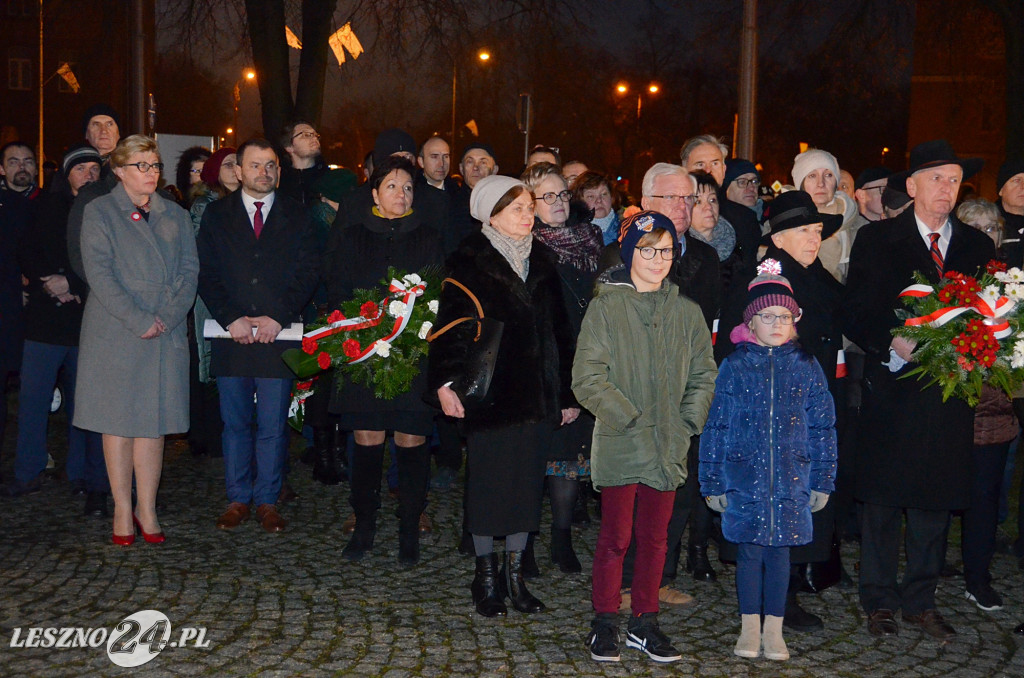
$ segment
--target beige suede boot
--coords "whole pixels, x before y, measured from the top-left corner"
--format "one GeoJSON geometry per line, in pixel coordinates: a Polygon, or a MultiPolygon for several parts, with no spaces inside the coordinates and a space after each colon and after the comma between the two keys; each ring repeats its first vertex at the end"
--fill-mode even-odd
{"type": "Polygon", "coordinates": [[[762,639],[763,643],[763,652],[765,658],[775,660],[789,660],[790,654],[782,635],[783,617],[766,615],[764,621],[764,627],[762,639]]]}
{"type": "Polygon", "coordinates": [[[756,658],[760,655],[761,641],[761,628],[760,615],[756,614],[745,614],[741,616],[742,623],[741,632],[734,649],[734,655],[746,658],[756,658]]]}

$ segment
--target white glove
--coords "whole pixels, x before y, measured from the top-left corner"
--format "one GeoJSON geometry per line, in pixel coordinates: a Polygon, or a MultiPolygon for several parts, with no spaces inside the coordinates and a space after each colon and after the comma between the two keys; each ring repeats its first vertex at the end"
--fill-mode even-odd
{"type": "Polygon", "coordinates": [[[704,498],[708,507],[712,510],[719,513],[724,512],[728,504],[725,493],[720,495],[708,496],[704,498]]]}
{"type": "Polygon", "coordinates": [[[812,513],[819,511],[825,507],[829,499],[829,494],[813,490],[811,491],[810,508],[812,513]]]}

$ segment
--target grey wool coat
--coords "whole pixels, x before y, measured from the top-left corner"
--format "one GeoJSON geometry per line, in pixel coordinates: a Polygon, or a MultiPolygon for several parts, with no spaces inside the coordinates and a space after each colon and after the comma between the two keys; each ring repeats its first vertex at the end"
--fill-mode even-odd
{"type": "Polygon", "coordinates": [[[195,299],[199,266],[189,213],[177,205],[153,193],[149,220],[142,219],[121,184],[110,193],[86,205],[80,242],[84,269],[91,291],[84,310],[77,377],[74,424],[82,429],[126,437],[154,437],[188,430],[189,357],[186,316],[195,299]],[[140,339],[158,316],[167,327],[167,332],[153,339],[140,339]]]}

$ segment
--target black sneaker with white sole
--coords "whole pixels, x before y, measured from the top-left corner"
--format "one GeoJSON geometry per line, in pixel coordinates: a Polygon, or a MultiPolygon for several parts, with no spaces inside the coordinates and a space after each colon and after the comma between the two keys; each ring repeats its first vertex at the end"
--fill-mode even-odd
{"type": "Polygon", "coordinates": [[[985,611],[994,611],[1002,609],[1003,603],[1001,597],[991,586],[986,584],[966,591],[965,595],[967,599],[975,603],[978,608],[985,611]]]}
{"type": "Polygon", "coordinates": [[[590,650],[592,659],[601,662],[620,662],[619,635],[615,615],[600,615],[592,621],[590,633],[587,638],[587,644],[590,650]]]}
{"type": "Polygon", "coordinates": [[[678,661],[683,657],[678,650],[672,646],[667,636],[661,631],[657,621],[657,613],[645,613],[638,616],[631,617],[627,631],[626,642],[627,647],[637,649],[645,653],[654,661],[664,663],[678,661]]]}

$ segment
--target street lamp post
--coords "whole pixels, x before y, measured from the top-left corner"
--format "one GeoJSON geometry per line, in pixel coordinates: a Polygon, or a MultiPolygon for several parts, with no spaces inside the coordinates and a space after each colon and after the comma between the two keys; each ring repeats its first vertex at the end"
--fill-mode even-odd
{"type": "MultiPolygon", "coordinates": [[[[452,151],[454,151],[456,140],[456,115],[457,93],[457,62],[453,57],[452,88],[451,123],[451,137],[452,151]]],[[[486,50],[480,50],[476,57],[482,62],[487,62],[491,57],[490,53],[486,50]]]]}
{"type": "MultiPolygon", "coordinates": [[[[641,116],[642,112],[643,90],[638,90],[637,97],[636,119],[637,129],[639,130],[641,116]]],[[[624,95],[628,93],[630,89],[628,83],[621,82],[616,86],[616,90],[620,95],[624,95]]],[[[652,82],[648,86],[646,91],[650,94],[656,94],[661,90],[658,84],[652,82]]]]}
{"type": "Polygon", "coordinates": [[[236,81],[233,91],[233,125],[229,132],[232,133],[233,145],[237,148],[238,145],[237,140],[238,118],[239,105],[241,96],[241,87],[244,81],[253,81],[257,75],[253,69],[246,69],[243,73],[243,77],[236,81]]]}

